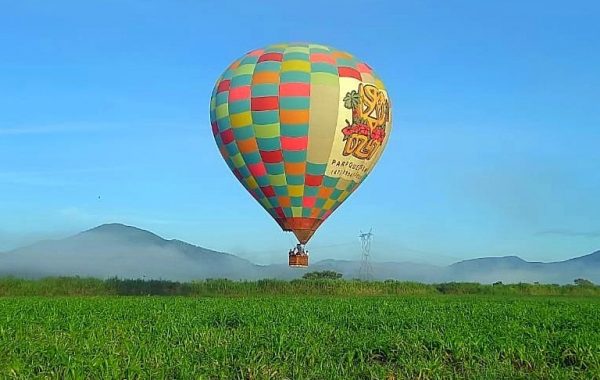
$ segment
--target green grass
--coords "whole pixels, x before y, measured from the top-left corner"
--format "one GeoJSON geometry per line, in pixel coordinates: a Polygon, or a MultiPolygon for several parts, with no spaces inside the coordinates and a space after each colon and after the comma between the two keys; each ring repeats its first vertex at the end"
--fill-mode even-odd
{"type": "Polygon", "coordinates": [[[133,379],[137,378],[224,379],[387,379],[402,378],[441,379],[600,378],[600,299],[592,297],[545,297],[423,295],[415,296],[316,297],[312,296],[198,297],[0,297],[0,378],[72,378],[133,379]]]}

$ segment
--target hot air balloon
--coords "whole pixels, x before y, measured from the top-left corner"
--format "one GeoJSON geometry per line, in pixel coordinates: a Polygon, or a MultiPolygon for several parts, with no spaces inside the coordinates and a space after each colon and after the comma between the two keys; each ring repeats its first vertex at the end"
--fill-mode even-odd
{"type": "Polygon", "coordinates": [[[391,128],[391,112],[389,96],[382,82],[370,66],[346,52],[324,45],[291,43],[272,45],[251,51],[233,62],[218,79],[212,93],[210,108],[212,131],[221,155],[238,180],[274,219],[284,231],[292,231],[300,243],[288,253],[290,266],[308,266],[308,255],[304,246],[323,222],[338,208],[369,174],[379,159],[387,143],[391,128]]]}

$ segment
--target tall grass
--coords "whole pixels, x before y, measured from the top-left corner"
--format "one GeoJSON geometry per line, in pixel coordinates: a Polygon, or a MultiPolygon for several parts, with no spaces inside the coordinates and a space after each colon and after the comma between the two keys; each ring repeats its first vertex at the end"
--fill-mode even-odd
{"type": "Polygon", "coordinates": [[[211,279],[186,283],[160,280],[124,279],[113,278],[104,280],[92,278],[66,277],[53,277],[35,280],[6,277],[0,279],[0,296],[91,296],[114,295],[168,295],[191,296],[259,296],[276,295],[299,296],[375,296],[408,295],[475,295],[536,296],[600,296],[600,286],[533,284],[522,283],[512,284],[485,285],[476,283],[455,283],[427,284],[400,281],[368,282],[353,280],[296,280],[288,281],[268,279],[255,281],[235,281],[224,279],[211,279]]]}
{"type": "Polygon", "coordinates": [[[0,296],[84,296],[107,295],[113,295],[117,294],[113,286],[109,281],[93,278],[65,277],[50,277],[37,280],[32,280],[9,277],[0,278],[0,296]]]}

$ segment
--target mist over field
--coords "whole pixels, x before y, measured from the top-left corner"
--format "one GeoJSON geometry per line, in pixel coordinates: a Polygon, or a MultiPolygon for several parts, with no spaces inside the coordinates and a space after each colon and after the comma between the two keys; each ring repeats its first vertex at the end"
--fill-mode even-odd
{"type": "MultiPolygon", "coordinates": [[[[0,275],[33,278],[52,276],[79,276],[103,278],[115,277],[187,281],[210,278],[220,278],[253,280],[265,278],[290,279],[298,278],[308,271],[333,270],[342,273],[346,279],[359,278],[360,261],[324,260],[311,263],[309,269],[293,269],[288,267],[283,253],[281,264],[259,265],[231,254],[213,251],[177,240],[166,240],[150,232],[121,224],[106,224],[62,240],[48,240],[0,254],[0,275]]],[[[600,250],[589,255],[554,263],[527,262],[515,256],[483,258],[463,261],[447,266],[439,266],[406,262],[373,262],[373,279],[382,280],[390,279],[423,282],[427,283],[459,281],[490,283],[501,281],[505,283],[531,282],[566,284],[577,278],[585,278],[596,283],[600,282],[600,250]]]]}

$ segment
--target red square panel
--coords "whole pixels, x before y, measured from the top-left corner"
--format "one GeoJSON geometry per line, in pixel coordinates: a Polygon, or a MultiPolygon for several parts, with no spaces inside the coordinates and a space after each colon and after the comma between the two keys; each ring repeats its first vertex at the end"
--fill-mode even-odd
{"type": "Polygon", "coordinates": [[[283,161],[282,151],[281,150],[278,150],[274,151],[260,151],[261,159],[262,157],[263,162],[268,163],[279,163],[283,161]]]}
{"type": "Polygon", "coordinates": [[[261,162],[254,164],[249,164],[247,165],[250,172],[255,178],[263,176],[267,174],[265,165],[261,162]]]}
{"type": "Polygon", "coordinates": [[[277,110],[279,107],[279,98],[276,96],[268,96],[266,97],[256,97],[252,98],[251,103],[251,111],[268,111],[277,110]]]}
{"type": "Polygon", "coordinates": [[[289,151],[301,151],[306,150],[307,146],[308,136],[296,137],[282,136],[281,139],[282,149],[289,151]]]}
{"type": "Polygon", "coordinates": [[[307,197],[303,198],[303,207],[308,208],[313,208],[315,205],[316,201],[316,197],[307,197]]]}
{"type": "Polygon", "coordinates": [[[269,185],[270,186],[261,187],[261,189],[263,193],[266,197],[274,197],[275,195],[274,189],[269,185]]]}
{"type": "Polygon", "coordinates": [[[310,186],[321,186],[321,185],[323,181],[323,176],[321,175],[313,175],[307,174],[305,177],[305,185],[310,186]]]}
{"type": "Polygon", "coordinates": [[[271,61],[282,61],[283,55],[282,53],[277,53],[273,52],[271,53],[267,53],[262,55],[258,60],[258,62],[271,61]]]}
{"type": "Polygon", "coordinates": [[[229,93],[229,97],[228,99],[230,102],[235,101],[249,99],[251,96],[251,87],[249,86],[242,86],[240,87],[230,88],[229,93]]]}
{"type": "Polygon", "coordinates": [[[222,132],[221,133],[221,138],[224,145],[228,144],[234,141],[234,134],[232,129],[230,128],[222,132]]]}
{"type": "Polygon", "coordinates": [[[230,80],[222,80],[218,85],[217,89],[217,93],[222,93],[220,92],[228,91],[230,87],[230,80]]]}
{"type": "Polygon", "coordinates": [[[339,66],[338,71],[340,77],[345,77],[354,78],[358,80],[362,80],[362,77],[359,71],[355,69],[348,67],[340,67],[339,66]]]}

